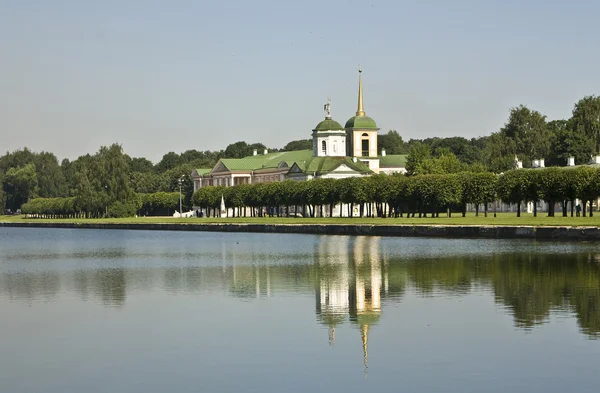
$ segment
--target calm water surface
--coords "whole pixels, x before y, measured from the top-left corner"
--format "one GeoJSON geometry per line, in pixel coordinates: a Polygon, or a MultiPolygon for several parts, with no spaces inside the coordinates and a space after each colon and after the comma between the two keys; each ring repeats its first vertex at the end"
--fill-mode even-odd
{"type": "Polygon", "coordinates": [[[7,392],[355,392],[376,391],[443,392],[597,392],[600,388],[600,274],[600,245],[592,243],[545,243],[524,241],[416,239],[297,235],[0,228],[0,392],[7,392]]]}

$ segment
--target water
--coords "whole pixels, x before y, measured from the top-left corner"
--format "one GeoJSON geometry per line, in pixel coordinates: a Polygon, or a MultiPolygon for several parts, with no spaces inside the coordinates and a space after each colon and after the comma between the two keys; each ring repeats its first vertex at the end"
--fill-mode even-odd
{"type": "Polygon", "coordinates": [[[260,234],[0,228],[0,392],[344,392],[387,391],[428,392],[597,392],[599,384],[600,330],[600,248],[594,243],[553,243],[512,240],[455,240],[260,234]]]}

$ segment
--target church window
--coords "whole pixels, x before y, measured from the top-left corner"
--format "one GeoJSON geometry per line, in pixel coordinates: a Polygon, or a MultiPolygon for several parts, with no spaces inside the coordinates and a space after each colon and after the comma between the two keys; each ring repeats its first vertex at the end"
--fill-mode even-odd
{"type": "Polygon", "coordinates": [[[325,155],[327,151],[326,146],[326,141],[322,141],[322,151],[325,155]]]}
{"type": "Polygon", "coordinates": [[[368,139],[364,139],[360,142],[362,142],[362,156],[368,157],[369,155],[369,141],[368,139]]]}

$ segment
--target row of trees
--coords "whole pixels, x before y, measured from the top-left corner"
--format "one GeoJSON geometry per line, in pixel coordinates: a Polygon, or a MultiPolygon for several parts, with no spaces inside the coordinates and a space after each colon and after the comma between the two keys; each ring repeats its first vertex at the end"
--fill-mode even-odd
{"type": "Polygon", "coordinates": [[[532,160],[544,158],[548,166],[565,166],[569,157],[574,157],[577,164],[587,164],[591,155],[600,154],[600,96],[587,96],[575,103],[570,119],[550,120],[540,112],[521,105],[510,110],[509,117],[505,125],[490,135],[469,140],[461,137],[441,138],[431,138],[420,140],[411,140],[407,143],[389,133],[385,141],[396,141],[390,146],[386,146],[387,151],[409,152],[407,167],[409,175],[418,174],[455,173],[462,170],[461,165],[477,165],[490,172],[499,173],[513,168],[515,154],[522,161],[525,167],[530,167],[532,160]]]}
{"type": "Polygon", "coordinates": [[[439,216],[439,212],[447,212],[450,216],[454,210],[465,214],[467,204],[474,204],[479,215],[479,205],[483,206],[487,216],[487,204],[500,200],[517,206],[517,217],[521,214],[521,203],[534,202],[534,215],[537,215],[537,203],[544,200],[549,206],[548,216],[555,216],[555,204],[562,204],[563,217],[568,214],[567,207],[570,202],[572,216],[575,199],[582,200],[583,215],[592,214],[592,204],[600,195],[600,170],[585,166],[575,168],[553,168],[512,170],[502,174],[464,172],[459,174],[403,176],[399,175],[379,175],[341,179],[316,179],[306,182],[287,181],[275,183],[248,184],[231,187],[203,187],[194,194],[192,202],[215,215],[220,206],[222,196],[227,208],[232,209],[234,216],[252,216],[266,214],[281,216],[300,211],[305,216],[332,216],[334,207],[341,203],[347,205],[348,212],[343,213],[351,217],[355,206],[359,208],[360,216],[379,217],[425,216],[429,214],[439,216]]]}
{"type": "MultiPolygon", "coordinates": [[[[220,158],[239,158],[252,155],[254,148],[262,152],[265,144],[240,141],[231,144],[221,151],[205,151],[189,150],[180,154],[169,152],[156,164],[143,157],[131,157],[124,153],[119,145],[103,147],[94,155],[87,154],[72,161],[65,159],[60,162],[55,155],[49,152],[34,153],[26,148],[0,156],[0,207],[14,211],[31,198],[79,197],[86,200],[86,211],[93,216],[106,215],[107,207],[115,203],[126,203],[134,193],[178,192],[180,185],[184,196],[184,206],[191,207],[193,185],[189,175],[194,168],[212,168],[220,158]]],[[[588,96],[576,102],[570,119],[549,121],[540,112],[521,106],[511,109],[507,123],[496,132],[488,136],[469,139],[458,137],[445,138],[411,139],[406,143],[394,129],[378,137],[378,150],[385,148],[388,154],[408,154],[406,167],[409,176],[430,174],[435,175],[460,173],[466,171],[500,173],[514,168],[515,154],[527,168],[533,159],[545,158],[547,166],[564,166],[568,157],[574,156],[577,164],[587,164],[591,155],[600,153],[600,97],[588,96]]],[[[313,148],[310,138],[290,142],[280,150],[288,151],[313,148]]]]}
{"type": "Polygon", "coordinates": [[[136,194],[126,201],[115,201],[111,204],[105,205],[104,210],[90,211],[88,202],[80,196],[74,197],[42,198],[35,198],[22,205],[22,213],[27,214],[33,217],[46,218],[84,218],[107,217],[130,217],[136,215],[148,215],[153,216],[170,215],[179,208],[180,194],[177,192],[160,192],[149,194],[136,194]]]}

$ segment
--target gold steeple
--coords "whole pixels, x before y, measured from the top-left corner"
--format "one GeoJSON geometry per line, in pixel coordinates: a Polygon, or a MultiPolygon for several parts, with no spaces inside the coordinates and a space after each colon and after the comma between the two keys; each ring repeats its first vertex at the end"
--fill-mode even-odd
{"type": "Polygon", "coordinates": [[[361,333],[363,352],[363,357],[365,377],[367,376],[368,372],[368,339],[369,325],[362,325],[361,328],[361,333]]]}
{"type": "Polygon", "coordinates": [[[330,326],[329,331],[329,345],[334,346],[335,344],[335,328],[334,326],[330,326]]]}
{"type": "Polygon", "coordinates": [[[365,116],[365,113],[363,109],[363,103],[362,82],[362,68],[359,64],[359,80],[358,101],[358,108],[356,114],[356,116],[360,117],[361,116],[365,116]]]}

